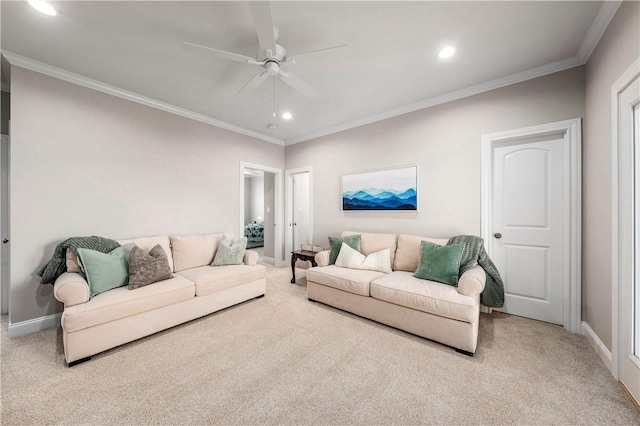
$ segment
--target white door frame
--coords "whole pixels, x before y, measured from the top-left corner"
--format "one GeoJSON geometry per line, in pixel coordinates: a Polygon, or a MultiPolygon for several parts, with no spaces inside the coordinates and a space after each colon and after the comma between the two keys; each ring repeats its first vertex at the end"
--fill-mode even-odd
{"type": "Polygon", "coordinates": [[[310,242],[313,242],[313,189],[313,166],[307,166],[294,169],[285,170],[286,179],[285,183],[286,187],[285,191],[286,193],[286,225],[287,223],[285,234],[285,251],[288,255],[293,249],[292,247],[293,227],[289,225],[293,222],[293,175],[303,173],[309,173],[309,204],[311,208],[309,210],[309,236],[310,242]]]}
{"type": "Polygon", "coordinates": [[[275,226],[274,233],[274,265],[279,267],[286,266],[283,255],[282,242],[283,217],[282,206],[282,169],[275,168],[268,166],[255,164],[240,161],[240,194],[239,225],[239,236],[244,236],[244,211],[245,205],[244,171],[247,169],[260,170],[264,172],[275,174],[274,183],[274,222],[275,226]]]}
{"type": "Polygon", "coordinates": [[[620,112],[618,102],[619,95],[640,75],[640,57],[633,63],[611,87],[611,105],[612,109],[611,122],[612,131],[611,135],[612,151],[612,212],[611,216],[612,220],[611,238],[612,266],[612,351],[611,356],[612,366],[611,371],[616,380],[620,380],[620,366],[622,354],[620,348],[621,341],[620,330],[620,291],[619,280],[621,275],[619,253],[620,253],[619,222],[620,203],[619,190],[620,181],[619,170],[619,160],[618,156],[621,133],[618,125],[620,112]]]}
{"type": "Polygon", "coordinates": [[[481,140],[481,236],[484,240],[487,252],[490,256],[491,245],[487,243],[491,238],[493,232],[491,223],[492,211],[492,182],[493,160],[492,150],[494,145],[512,140],[563,133],[566,146],[565,171],[570,187],[570,198],[566,201],[564,223],[565,229],[569,231],[565,236],[566,249],[565,258],[569,260],[564,267],[565,282],[564,295],[564,319],[563,324],[564,328],[573,333],[580,333],[581,329],[581,177],[581,118],[567,120],[524,128],[482,135],[481,140]]]}

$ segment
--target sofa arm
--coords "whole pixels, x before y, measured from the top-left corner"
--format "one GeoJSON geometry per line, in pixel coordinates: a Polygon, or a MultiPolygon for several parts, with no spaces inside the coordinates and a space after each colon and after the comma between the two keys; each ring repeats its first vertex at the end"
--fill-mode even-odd
{"type": "Polygon", "coordinates": [[[484,270],[479,264],[463,273],[458,282],[458,293],[469,296],[478,296],[484,289],[486,278],[486,274],[484,270]]]}
{"type": "Polygon", "coordinates": [[[255,251],[251,250],[245,250],[243,261],[243,264],[253,266],[251,265],[256,265],[259,258],[259,253],[255,251]]]}
{"type": "Polygon", "coordinates": [[[55,281],[54,288],[54,295],[57,300],[64,303],[65,307],[76,305],[90,301],[90,295],[89,286],[86,280],[78,273],[73,273],[65,272],[55,281]]]}
{"type": "Polygon", "coordinates": [[[315,261],[318,267],[319,266],[328,266],[330,259],[330,251],[328,250],[324,250],[326,251],[318,252],[315,256],[315,261]]]}

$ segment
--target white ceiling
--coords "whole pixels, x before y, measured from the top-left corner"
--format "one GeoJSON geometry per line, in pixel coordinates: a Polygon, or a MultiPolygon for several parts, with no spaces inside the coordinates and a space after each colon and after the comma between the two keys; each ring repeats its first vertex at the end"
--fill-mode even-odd
{"type": "Polygon", "coordinates": [[[417,1],[370,2],[288,1],[271,3],[274,23],[280,34],[278,42],[291,54],[345,44],[346,48],[300,57],[290,69],[320,93],[314,98],[303,97],[279,80],[275,81],[275,109],[279,116],[273,118],[273,76],[252,93],[236,94],[260,67],[220,59],[203,50],[184,47],[185,41],[255,57],[258,41],[247,2],[153,1],[108,2],[84,1],[52,2],[59,14],[51,18],[32,9],[25,1],[1,1],[1,45],[6,58],[13,64],[50,74],[275,143],[290,144],[571,67],[585,63],[620,2],[580,1],[487,2],[417,1]],[[436,57],[439,48],[449,43],[457,47],[457,54],[447,61],[436,57]],[[293,119],[285,122],[279,115],[284,110],[292,111],[293,119]],[[269,122],[277,125],[277,129],[268,129],[269,122]]]}

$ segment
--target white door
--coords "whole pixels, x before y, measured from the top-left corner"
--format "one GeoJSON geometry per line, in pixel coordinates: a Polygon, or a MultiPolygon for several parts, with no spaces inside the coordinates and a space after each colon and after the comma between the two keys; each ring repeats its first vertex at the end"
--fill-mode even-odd
{"type": "Polygon", "coordinates": [[[0,146],[0,190],[1,194],[0,205],[0,297],[0,309],[2,314],[8,314],[8,298],[9,276],[9,210],[8,177],[9,159],[8,155],[9,151],[9,135],[1,135],[0,146]]]}
{"type": "Polygon", "coordinates": [[[488,253],[496,265],[503,279],[505,288],[505,300],[503,311],[516,315],[563,325],[565,329],[578,334],[581,329],[581,119],[574,119],[513,130],[482,135],[481,178],[481,233],[488,253]]]}
{"type": "Polygon", "coordinates": [[[539,137],[513,140],[495,145],[493,151],[493,235],[490,241],[492,257],[503,279],[505,287],[505,301],[504,312],[557,324],[564,324],[563,300],[564,224],[566,179],[563,168],[565,146],[563,133],[539,137]]]}
{"type": "Polygon", "coordinates": [[[292,241],[294,249],[299,249],[302,244],[311,244],[310,237],[310,207],[309,198],[310,194],[309,187],[309,173],[305,172],[292,175],[292,203],[293,207],[292,216],[293,220],[292,235],[292,241]]]}
{"type": "Polygon", "coordinates": [[[286,171],[286,202],[287,222],[286,249],[288,253],[294,250],[299,250],[302,244],[313,244],[313,209],[312,178],[312,166],[300,168],[286,171]]]}
{"type": "Polygon", "coordinates": [[[619,379],[636,401],[640,401],[640,200],[640,78],[636,77],[628,87],[619,94],[618,114],[619,142],[618,162],[619,172],[619,201],[618,212],[619,228],[618,239],[619,249],[618,253],[619,269],[619,379]]]}

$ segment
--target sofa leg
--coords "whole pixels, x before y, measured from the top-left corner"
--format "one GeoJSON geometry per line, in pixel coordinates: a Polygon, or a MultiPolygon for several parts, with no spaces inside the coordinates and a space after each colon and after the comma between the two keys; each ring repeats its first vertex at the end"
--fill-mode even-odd
{"type": "Polygon", "coordinates": [[[308,298],[308,301],[316,303],[316,301],[310,298],[308,298]]]}
{"type": "Polygon", "coordinates": [[[263,295],[256,296],[255,299],[257,299],[261,298],[265,296],[265,294],[261,294],[263,295]]]}
{"type": "Polygon", "coordinates": [[[91,356],[83,358],[71,362],[67,364],[69,368],[79,364],[83,363],[90,360],[91,358],[91,356]]]}
{"type": "Polygon", "coordinates": [[[455,348],[456,352],[472,357],[474,356],[474,353],[470,352],[461,349],[455,348]]]}

